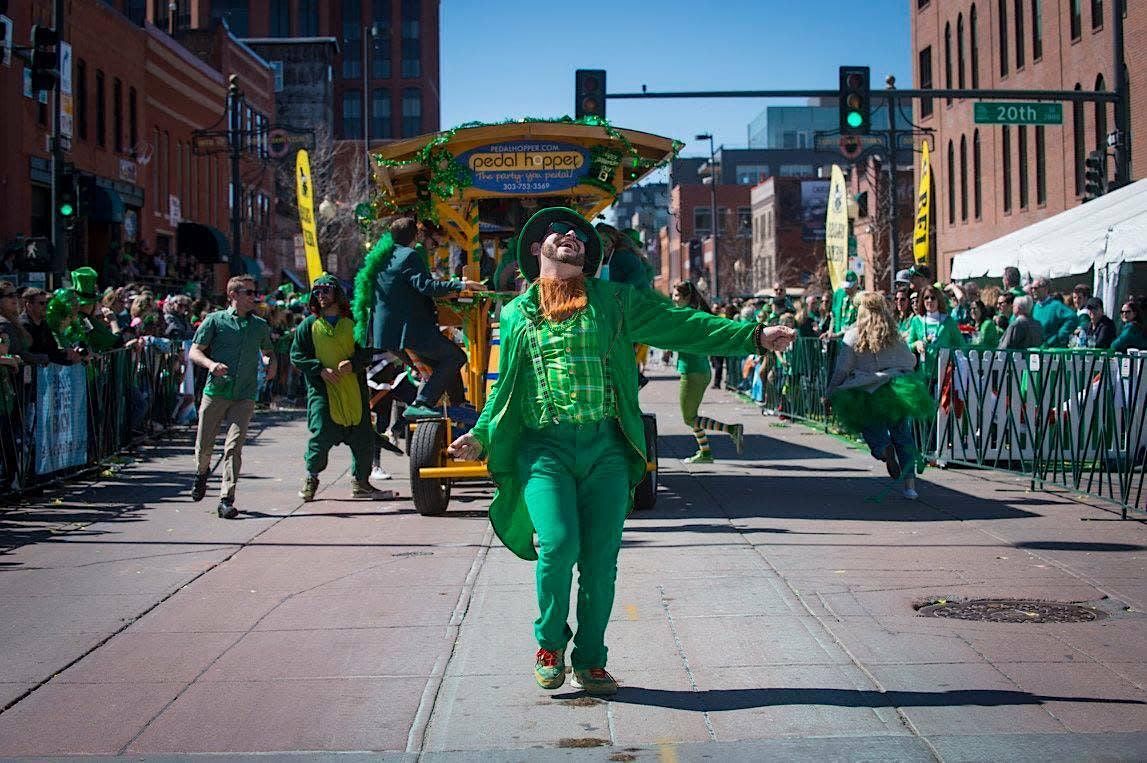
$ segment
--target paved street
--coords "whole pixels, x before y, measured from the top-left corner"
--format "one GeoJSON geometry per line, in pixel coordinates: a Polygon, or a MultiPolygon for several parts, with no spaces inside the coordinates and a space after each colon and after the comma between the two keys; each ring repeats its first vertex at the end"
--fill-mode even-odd
{"type": "Polygon", "coordinates": [[[238,499],[242,520],[217,520],[213,501],[189,502],[191,441],[185,432],[109,478],[46,492],[41,503],[0,511],[0,678],[0,756],[303,752],[385,752],[430,760],[750,760],[773,759],[994,760],[1143,759],[1147,753],[1147,529],[1107,509],[1060,494],[1030,492],[1024,479],[967,470],[928,470],[913,504],[889,489],[882,464],[840,440],[768,417],[724,392],[710,391],[702,412],[747,425],[746,453],[738,459],[724,435],[713,435],[717,465],[683,466],[694,442],[677,414],[677,378],[656,366],[661,375],[641,393],[644,409],[657,413],[661,432],[661,490],[655,510],[630,517],[622,556],[608,664],[623,686],[612,702],[588,698],[568,686],[552,694],[536,688],[532,676],[533,565],[514,559],[492,536],[485,515],[488,487],[458,488],[448,516],[424,519],[412,510],[402,459],[386,456],[402,498],[381,504],[349,500],[348,451],[337,450],[314,504],[296,498],[306,426],[298,414],[267,413],[252,427],[238,499]],[[919,616],[914,607],[940,600],[1015,597],[1093,604],[1105,619],[1087,623],[991,623],[919,616]]]}

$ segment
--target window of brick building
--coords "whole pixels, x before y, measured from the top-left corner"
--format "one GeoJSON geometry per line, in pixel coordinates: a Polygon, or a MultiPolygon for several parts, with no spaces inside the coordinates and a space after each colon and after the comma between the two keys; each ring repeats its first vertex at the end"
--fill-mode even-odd
{"type": "Polygon", "coordinates": [[[971,87],[974,89],[979,87],[979,54],[978,31],[978,23],[977,10],[974,3],[971,7],[969,18],[969,26],[970,34],[969,38],[970,46],[970,73],[971,87]]]}
{"type": "Polygon", "coordinates": [[[421,131],[421,107],[422,103],[421,92],[418,88],[405,88],[403,92],[402,105],[402,137],[410,137],[418,135],[421,131]]]}
{"type": "Polygon", "coordinates": [[[1011,133],[1009,125],[1002,125],[1001,130],[1001,141],[1002,203],[1004,212],[1009,213],[1012,208],[1012,178],[1011,133]]]}
{"type": "Polygon", "coordinates": [[[967,145],[966,136],[961,136],[959,153],[960,165],[960,216],[962,222],[966,222],[968,218],[968,168],[967,145]]]}
{"type": "Polygon", "coordinates": [[[401,27],[402,37],[401,52],[402,56],[401,67],[401,76],[405,78],[421,77],[420,0],[402,0],[402,16],[401,27]]]}
{"type": "MultiPolygon", "coordinates": [[[[1085,119],[1084,104],[1078,101],[1073,103],[1072,109],[1073,131],[1073,144],[1075,176],[1075,195],[1080,196],[1083,190],[1084,170],[1084,160],[1086,149],[1085,119]]],[[[1082,90],[1081,83],[1075,83],[1074,90],[1078,91],[1082,90]]]]}
{"type": "MultiPolygon", "coordinates": [[[[918,66],[920,89],[929,89],[933,88],[932,72],[932,56],[931,46],[927,46],[918,53],[918,66]]],[[[933,112],[933,103],[932,99],[924,98],[920,100],[920,114],[921,118],[929,117],[933,112]]]]}
{"type": "Polygon", "coordinates": [[[980,133],[978,129],[974,131],[973,146],[973,213],[976,220],[982,219],[982,162],[980,133]]]}
{"type": "Polygon", "coordinates": [[[342,118],[343,138],[348,139],[362,139],[362,120],[363,114],[362,93],[356,89],[343,91],[342,104],[342,118]]]}
{"type": "Polygon", "coordinates": [[[226,21],[230,30],[236,37],[243,38],[249,36],[249,0],[214,0],[211,4],[211,18],[218,18],[226,21]]]}
{"type": "Polygon", "coordinates": [[[1072,41],[1080,39],[1082,32],[1082,0],[1069,0],[1069,17],[1070,37],[1072,41]]]}
{"type": "Polygon", "coordinates": [[[318,0],[298,0],[297,12],[298,14],[298,36],[303,37],[312,37],[317,36],[319,32],[318,13],[318,0]]]}
{"type": "MultiPolygon", "coordinates": [[[[950,23],[945,25],[944,37],[945,73],[945,88],[950,89],[953,87],[953,77],[951,27],[950,23]]],[[[949,97],[945,99],[947,105],[952,105],[952,98],[949,97]]]]}
{"type": "MultiPolygon", "coordinates": [[[[1094,107],[1095,132],[1094,149],[1098,151],[1106,151],[1106,138],[1108,130],[1107,113],[1107,104],[1102,102],[1095,102],[1094,107]]],[[[1101,92],[1106,91],[1105,80],[1102,74],[1097,76],[1095,84],[1095,91],[1101,92]]]]}
{"type": "Polygon", "coordinates": [[[1091,26],[1094,31],[1103,27],[1103,4],[1102,0],[1091,0],[1090,4],[1091,8],[1091,26]]]}
{"type": "Polygon", "coordinates": [[[362,44],[362,36],[363,32],[361,14],[361,5],[360,0],[343,0],[342,5],[342,74],[344,78],[355,79],[359,78],[363,75],[362,44]]]}
{"type": "Polygon", "coordinates": [[[387,139],[392,137],[391,123],[392,119],[391,101],[390,90],[385,88],[376,88],[372,91],[371,102],[371,127],[370,134],[372,138],[387,139]]]}
{"type": "Polygon", "coordinates": [[[1008,73],[1009,61],[1009,42],[1007,24],[1008,0],[998,0],[999,47],[999,55],[1000,67],[999,72],[1001,77],[1006,77],[1008,73]]]}
{"type": "Polygon", "coordinates": [[[1031,0],[1032,49],[1033,61],[1039,61],[1042,57],[1042,0],[1031,0]]]}
{"type": "Polygon", "coordinates": [[[963,90],[966,86],[965,71],[965,39],[964,18],[962,13],[958,15],[957,24],[957,77],[958,87],[963,90]]]}
{"type": "Polygon", "coordinates": [[[389,0],[373,0],[373,24],[377,33],[372,42],[371,65],[371,74],[373,78],[388,78],[392,77],[391,14],[391,5],[389,0]]]}
{"type": "Polygon", "coordinates": [[[1024,0],[1015,0],[1014,9],[1015,57],[1017,70],[1023,68],[1025,64],[1025,44],[1024,21],[1024,0]]]}
{"type": "Polygon", "coordinates": [[[1022,125],[1017,127],[1018,139],[1018,156],[1017,169],[1019,174],[1018,181],[1018,187],[1019,205],[1021,209],[1026,209],[1029,205],[1028,134],[1028,128],[1022,125]]]}
{"type": "Polygon", "coordinates": [[[1046,142],[1045,127],[1041,126],[1034,127],[1035,135],[1035,168],[1037,205],[1046,205],[1047,197],[1046,149],[1046,142]]]}
{"type": "Polygon", "coordinates": [[[128,149],[134,151],[138,143],[138,99],[135,87],[129,88],[128,105],[129,145],[128,149]]]}
{"type": "Polygon", "coordinates": [[[106,87],[105,76],[102,71],[97,70],[96,75],[96,144],[101,147],[106,147],[106,133],[107,129],[106,118],[106,87]]]}
{"type": "Polygon", "coordinates": [[[948,191],[947,195],[948,217],[948,222],[950,226],[954,226],[956,221],[956,184],[955,155],[953,142],[949,140],[947,148],[947,163],[945,168],[948,179],[948,191]]]}
{"type": "Polygon", "coordinates": [[[271,37],[283,38],[291,36],[291,25],[290,10],[291,0],[271,0],[270,5],[270,20],[269,33],[271,37]]]}
{"type": "Polygon", "coordinates": [[[124,148],[123,144],[124,128],[123,95],[123,85],[121,79],[115,78],[113,82],[113,142],[114,150],[118,153],[122,153],[124,148]]]}

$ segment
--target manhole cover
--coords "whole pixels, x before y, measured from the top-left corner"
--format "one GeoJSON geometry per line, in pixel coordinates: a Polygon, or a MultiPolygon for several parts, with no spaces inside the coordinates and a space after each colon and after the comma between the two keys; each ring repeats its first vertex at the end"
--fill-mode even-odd
{"type": "Polygon", "coordinates": [[[1091,622],[1105,618],[1107,614],[1092,607],[1077,604],[1017,599],[980,599],[965,601],[939,601],[922,607],[918,610],[920,615],[983,622],[1014,623],[1062,623],[1091,622]]]}

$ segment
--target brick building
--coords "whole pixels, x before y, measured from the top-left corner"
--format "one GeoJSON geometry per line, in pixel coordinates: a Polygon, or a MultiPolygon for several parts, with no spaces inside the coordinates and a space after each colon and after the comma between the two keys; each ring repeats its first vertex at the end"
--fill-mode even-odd
{"type": "MultiPolygon", "coordinates": [[[[934,131],[933,161],[936,197],[933,219],[937,229],[937,276],[947,278],[954,255],[1081,203],[1084,159],[1090,151],[1105,148],[1107,133],[1114,129],[1113,106],[1065,104],[1063,126],[974,125],[971,102],[938,99],[915,103],[915,122],[934,131]]],[[[909,0],[915,86],[1002,89],[1111,90],[1115,84],[1111,15],[1119,0],[1033,0],[1013,3],[1006,0],[909,0]]],[[[1131,92],[1132,179],[1143,177],[1147,162],[1147,131],[1133,129],[1147,111],[1147,11],[1141,3],[1123,3],[1126,60],[1131,92]]]]}
{"type": "MultiPolygon", "coordinates": [[[[340,139],[363,140],[365,127],[370,142],[433,132],[440,128],[439,0],[222,0],[183,0],[177,4],[190,10],[178,12],[176,22],[206,28],[212,19],[224,19],[238,38],[336,37],[340,48],[333,67],[335,134],[340,139]]],[[[167,17],[167,2],[155,1],[152,15],[161,13],[157,25],[167,17]]]]}
{"type": "Polygon", "coordinates": [[[752,268],[754,291],[772,286],[775,280],[788,286],[808,287],[825,261],[824,230],[829,184],[827,179],[807,178],[771,177],[751,189],[752,231],[752,268]]]}
{"type": "MultiPolygon", "coordinates": [[[[219,279],[233,267],[254,269],[262,230],[266,223],[270,186],[258,157],[263,148],[255,139],[245,152],[243,180],[243,258],[227,263],[229,248],[229,167],[225,155],[197,156],[192,149],[192,131],[219,126],[226,105],[227,72],[236,72],[248,98],[249,112],[243,111],[244,124],[256,125],[273,111],[273,80],[268,66],[219,25],[200,34],[201,57],[151,24],[139,25],[118,4],[85,0],[71,3],[60,38],[71,44],[72,133],[64,161],[74,166],[79,188],[79,214],[69,237],[70,251],[57,253],[56,271],[86,263],[104,271],[113,252],[186,252],[200,258],[219,279]]],[[[0,125],[0,139],[11,148],[0,159],[0,184],[7,202],[0,206],[0,240],[7,244],[21,236],[51,237],[51,178],[49,145],[50,99],[32,97],[24,64],[14,57],[12,67],[0,67],[0,89],[9,108],[0,125]]],[[[17,44],[28,41],[32,24],[51,24],[51,2],[16,1],[8,5],[17,44]]]]}

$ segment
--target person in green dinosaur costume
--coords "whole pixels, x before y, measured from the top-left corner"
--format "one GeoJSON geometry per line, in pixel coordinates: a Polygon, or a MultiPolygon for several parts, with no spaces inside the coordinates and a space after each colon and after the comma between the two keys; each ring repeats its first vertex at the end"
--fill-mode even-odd
{"type": "Polygon", "coordinates": [[[382,499],[394,497],[395,492],[375,489],[369,481],[372,466],[374,437],[365,382],[366,351],[355,339],[355,325],[349,301],[336,277],[324,273],[313,283],[308,304],[311,314],[296,328],[291,349],[291,362],[301,371],[307,387],[308,428],[311,434],[304,459],[307,472],[298,495],[305,501],[313,501],[319,484],[319,474],[327,467],[330,448],[341,443],[349,445],[352,455],[352,496],[356,498],[382,499]]]}
{"type": "Polygon", "coordinates": [[[740,323],[672,305],[664,295],[597,279],[603,245],[593,227],[573,209],[555,207],[538,211],[527,221],[519,236],[518,255],[521,274],[532,285],[501,311],[498,379],[474,429],[453,441],[447,452],[464,460],[488,454],[488,468],[497,488],[489,513],[496,534],[516,556],[536,562],[536,587],[540,613],[533,626],[538,645],[533,675],[542,688],[557,689],[565,680],[565,650],[572,637],[573,684],[596,696],[615,693],[618,684],[606,670],[605,630],[612,609],[623,522],[632,507],[634,490],[646,473],[646,446],[637,396],[637,367],[632,347],[639,342],[678,351],[722,355],[744,355],[787,347],[796,333],[792,329],[740,323]],[[568,625],[573,566],[579,569],[576,635],[568,625]]]}

